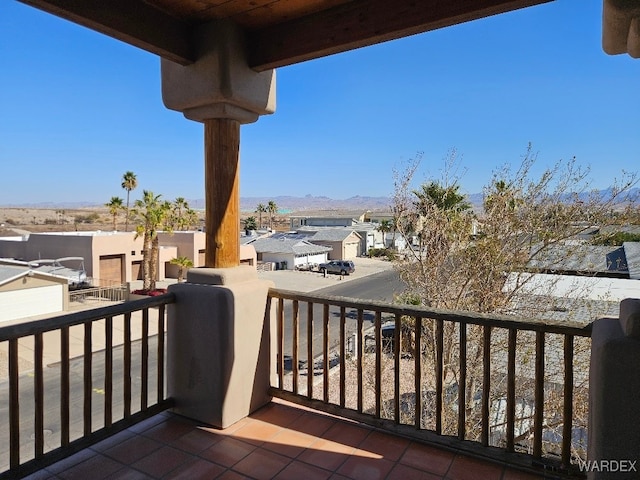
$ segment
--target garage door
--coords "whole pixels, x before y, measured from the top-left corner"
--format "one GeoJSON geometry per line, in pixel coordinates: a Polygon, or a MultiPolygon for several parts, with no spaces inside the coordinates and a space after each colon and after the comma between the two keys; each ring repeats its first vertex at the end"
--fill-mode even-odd
{"type": "Polygon", "coordinates": [[[0,323],[6,321],[18,319],[33,316],[59,312],[63,310],[63,285],[53,285],[51,286],[32,288],[21,290],[8,291],[0,293],[0,323]]]}
{"type": "Polygon", "coordinates": [[[134,261],[133,263],[132,261],[131,274],[131,279],[134,280],[141,280],[143,279],[142,268],[142,261],[134,261]]]}
{"type": "Polygon", "coordinates": [[[122,266],[123,262],[123,255],[111,255],[107,256],[101,256],[99,260],[99,266],[100,270],[99,279],[107,284],[113,283],[118,284],[123,283],[124,279],[122,266]]]}
{"type": "Polygon", "coordinates": [[[352,259],[357,257],[358,255],[359,248],[360,244],[360,242],[353,242],[355,243],[351,243],[345,244],[345,248],[344,259],[352,259]]]}
{"type": "Polygon", "coordinates": [[[201,267],[205,265],[205,250],[199,250],[198,257],[198,265],[197,263],[196,267],[201,267]]]}

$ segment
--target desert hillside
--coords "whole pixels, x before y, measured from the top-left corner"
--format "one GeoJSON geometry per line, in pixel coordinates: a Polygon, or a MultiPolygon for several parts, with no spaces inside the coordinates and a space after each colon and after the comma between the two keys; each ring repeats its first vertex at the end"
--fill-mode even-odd
{"type": "MultiPolygon", "coordinates": [[[[109,231],[113,230],[113,218],[105,207],[92,207],[68,209],[17,207],[0,207],[0,236],[13,236],[30,232],[83,231],[93,231],[98,230],[109,231]]],[[[289,215],[275,215],[273,229],[285,231],[289,229],[289,215]]],[[[116,225],[118,231],[123,231],[125,226],[125,214],[119,214],[116,225]]],[[[241,220],[252,215],[257,217],[256,213],[241,213],[241,220]]],[[[202,226],[204,222],[204,212],[198,212],[202,226]]],[[[133,230],[135,223],[130,222],[128,230],[133,230]]],[[[265,213],[262,221],[266,225],[268,221],[265,213]]]]}

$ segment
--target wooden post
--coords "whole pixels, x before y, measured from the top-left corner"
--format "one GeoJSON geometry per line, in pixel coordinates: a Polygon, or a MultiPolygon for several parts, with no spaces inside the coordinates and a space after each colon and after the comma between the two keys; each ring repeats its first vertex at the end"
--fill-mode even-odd
{"type": "Polygon", "coordinates": [[[205,127],[205,203],[206,213],[205,226],[206,238],[205,267],[222,268],[238,266],[240,262],[240,254],[239,231],[240,227],[239,204],[239,145],[240,125],[238,121],[229,119],[208,119],[204,121],[205,127]]]}

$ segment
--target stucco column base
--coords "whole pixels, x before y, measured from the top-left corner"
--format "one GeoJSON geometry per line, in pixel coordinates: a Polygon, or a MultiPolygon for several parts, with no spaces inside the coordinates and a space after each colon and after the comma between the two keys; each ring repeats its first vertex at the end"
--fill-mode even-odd
{"type": "Polygon", "coordinates": [[[271,374],[270,349],[273,337],[271,330],[270,313],[267,309],[267,293],[273,282],[258,280],[255,268],[242,266],[228,269],[194,269],[189,271],[188,283],[171,285],[168,290],[176,295],[176,301],[168,307],[167,342],[167,385],[169,397],[174,399],[176,413],[219,428],[226,428],[272,400],[268,394],[271,374]]]}
{"type": "Polygon", "coordinates": [[[621,302],[619,319],[601,319],[593,322],[589,391],[588,461],[596,463],[595,467],[591,464],[587,479],[613,479],[640,478],[640,299],[626,299],[621,302]]]}

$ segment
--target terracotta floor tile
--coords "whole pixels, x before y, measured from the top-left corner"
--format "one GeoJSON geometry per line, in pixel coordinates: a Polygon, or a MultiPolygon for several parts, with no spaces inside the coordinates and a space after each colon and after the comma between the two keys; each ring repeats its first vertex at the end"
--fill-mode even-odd
{"type": "Polygon", "coordinates": [[[141,472],[130,467],[125,467],[120,470],[104,478],[104,480],[153,480],[153,478],[141,472]]]}
{"type": "Polygon", "coordinates": [[[290,427],[291,429],[314,436],[319,437],[323,435],[326,431],[334,425],[336,421],[328,417],[319,414],[307,412],[297,418],[295,422],[290,427]]]}
{"type": "Polygon", "coordinates": [[[337,422],[323,434],[322,437],[337,442],[354,447],[358,447],[363,441],[372,431],[371,429],[343,422],[337,422]]]}
{"type": "Polygon", "coordinates": [[[457,455],[447,473],[446,478],[452,480],[500,480],[503,472],[503,467],[493,464],[461,455],[457,455]]]}
{"type": "Polygon", "coordinates": [[[366,450],[377,454],[388,460],[396,461],[401,457],[408,447],[410,443],[410,441],[404,438],[389,434],[384,433],[377,431],[372,431],[358,447],[361,450],[366,450]]]}
{"type": "Polygon", "coordinates": [[[132,464],[131,466],[146,473],[151,476],[158,478],[162,477],[190,459],[190,455],[182,451],[166,446],[154,451],[144,458],[132,464]]]}
{"type": "Polygon", "coordinates": [[[444,477],[420,470],[399,463],[395,465],[395,466],[387,477],[387,480],[442,480],[444,477]]]}
{"type": "Polygon", "coordinates": [[[141,434],[153,439],[167,444],[188,433],[194,429],[194,425],[179,420],[173,417],[164,422],[146,430],[141,434]]]}
{"type": "Polygon", "coordinates": [[[263,449],[257,449],[239,462],[233,466],[233,470],[259,480],[269,480],[273,478],[280,472],[290,463],[291,459],[263,449]]]}
{"type": "Polygon", "coordinates": [[[128,428],[127,431],[135,433],[141,433],[157,425],[166,421],[173,415],[169,412],[162,412],[162,413],[149,418],[128,428]]]}
{"type": "Polygon", "coordinates": [[[23,480],[47,480],[57,478],[50,472],[44,469],[43,469],[25,477],[23,477],[23,480]]]}
{"type": "Polygon", "coordinates": [[[223,429],[212,427],[206,427],[202,426],[201,428],[205,430],[214,432],[221,436],[234,436],[235,432],[246,425],[252,421],[252,419],[248,417],[241,419],[235,423],[223,429]]]}
{"type": "Polygon", "coordinates": [[[304,463],[296,461],[293,461],[282,471],[274,478],[277,480],[327,480],[332,474],[332,472],[304,463]]]}
{"type": "Polygon", "coordinates": [[[200,453],[201,457],[226,467],[230,467],[232,466],[255,450],[256,446],[229,437],[225,437],[206,450],[200,453]]]}
{"type": "Polygon", "coordinates": [[[269,441],[264,443],[261,447],[292,458],[296,457],[308,447],[317,441],[316,437],[292,430],[283,430],[275,436],[269,441]]]}
{"type": "Polygon", "coordinates": [[[335,471],[342,465],[355,450],[353,447],[348,446],[325,439],[320,439],[314,443],[297,457],[297,460],[317,466],[328,470],[335,471]]]}
{"type": "Polygon", "coordinates": [[[349,458],[339,469],[337,473],[339,473],[355,480],[376,480],[385,478],[395,465],[395,463],[391,461],[383,459],[376,459],[354,455],[349,458]]]}
{"type": "Polygon", "coordinates": [[[84,480],[88,479],[97,480],[101,480],[123,468],[123,465],[107,457],[100,455],[95,455],[89,459],[66,470],[57,474],[58,477],[65,480],[84,480]]]}
{"type": "Polygon", "coordinates": [[[257,420],[252,420],[236,431],[233,435],[236,438],[259,446],[264,442],[269,440],[275,436],[283,430],[283,428],[279,426],[257,420]]]}
{"type": "Polygon", "coordinates": [[[505,472],[503,473],[502,480],[540,480],[544,478],[544,474],[542,471],[539,475],[533,474],[511,469],[505,469],[505,472]]]}
{"type": "Polygon", "coordinates": [[[443,476],[447,473],[453,461],[455,455],[453,453],[440,449],[412,442],[407,449],[401,458],[399,462],[417,469],[443,476]]]}
{"type": "Polygon", "coordinates": [[[250,417],[252,418],[283,427],[289,426],[297,420],[304,412],[297,408],[272,402],[253,413],[250,417]]]}
{"type": "Polygon", "coordinates": [[[235,472],[231,470],[227,470],[227,471],[215,479],[218,480],[253,480],[248,477],[239,473],[235,472]]]}
{"type": "Polygon", "coordinates": [[[134,437],[130,438],[119,444],[103,452],[103,454],[117,461],[126,465],[129,465],[145,457],[154,451],[162,447],[163,444],[152,439],[139,435],[135,435],[134,437]]]}
{"type": "Polygon", "coordinates": [[[193,454],[197,454],[209,448],[223,438],[212,431],[208,431],[200,428],[197,428],[170,443],[170,446],[193,454]]]}
{"type": "Polygon", "coordinates": [[[163,477],[163,479],[170,480],[209,480],[215,478],[226,470],[221,466],[203,459],[195,457],[189,460],[163,477]]]}
{"type": "Polygon", "coordinates": [[[124,430],[92,446],[91,449],[92,449],[98,452],[102,452],[122,443],[137,435],[133,432],[128,430],[124,430]]]}
{"type": "Polygon", "coordinates": [[[96,452],[90,449],[85,449],[75,454],[47,467],[47,470],[53,474],[57,474],[64,471],[97,455],[99,455],[96,452]]]}

